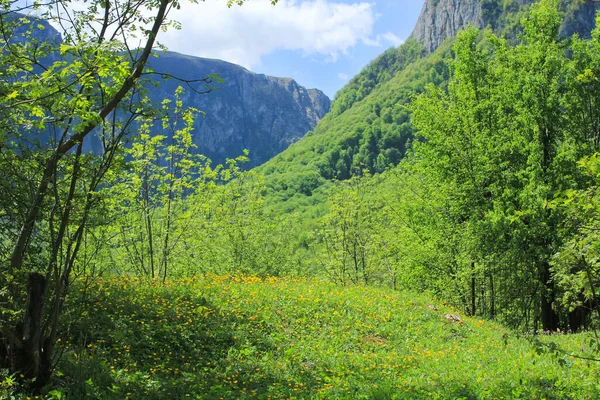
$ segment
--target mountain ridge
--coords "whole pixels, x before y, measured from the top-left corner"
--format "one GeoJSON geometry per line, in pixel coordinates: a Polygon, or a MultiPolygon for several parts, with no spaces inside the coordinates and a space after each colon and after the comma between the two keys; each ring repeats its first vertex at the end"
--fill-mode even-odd
{"type": "MultiPolygon", "coordinates": [[[[306,89],[290,77],[275,77],[251,71],[239,65],[222,60],[198,57],[170,51],[156,51],[147,66],[155,72],[146,85],[151,101],[158,106],[165,99],[173,99],[178,85],[184,86],[183,102],[186,106],[198,109],[200,113],[194,122],[193,140],[196,148],[191,151],[205,155],[216,164],[223,163],[228,159],[240,156],[245,150],[249,150],[249,168],[265,162],[301,138],[315,126],[329,110],[331,101],[320,89],[306,89]],[[197,91],[191,90],[178,79],[195,80],[212,75],[219,75],[224,82],[214,78],[208,94],[200,94],[208,90],[204,82],[198,83],[197,91]],[[177,79],[162,79],[167,76],[177,79]]],[[[23,23],[12,39],[15,43],[29,40],[34,40],[57,47],[63,42],[60,33],[47,21],[15,13],[9,14],[5,18],[23,18],[23,23]]],[[[101,139],[92,135],[84,144],[84,149],[98,154],[102,152],[101,139]]],[[[47,66],[62,58],[57,50],[43,60],[47,66]]],[[[160,128],[156,127],[152,134],[159,134],[160,128]]]]}
{"type": "MultiPolygon", "coordinates": [[[[183,97],[184,104],[200,110],[203,114],[196,119],[194,126],[194,140],[199,152],[217,163],[222,163],[227,158],[233,158],[242,154],[245,149],[250,151],[250,167],[262,164],[301,138],[319,122],[329,110],[331,100],[319,89],[306,89],[291,78],[283,77],[274,77],[250,71],[238,65],[224,61],[191,56],[173,52],[160,52],[158,58],[154,58],[149,61],[149,66],[158,72],[167,72],[183,79],[196,79],[200,70],[205,77],[217,73],[224,82],[208,95],[200,94],[187,90],[183,97]]],[[[170,98],[179,84],[177,80],[168,80],[161,83],[161,87],[151,93],[152,100],[158,102],[165,98],[170,98]]]]}

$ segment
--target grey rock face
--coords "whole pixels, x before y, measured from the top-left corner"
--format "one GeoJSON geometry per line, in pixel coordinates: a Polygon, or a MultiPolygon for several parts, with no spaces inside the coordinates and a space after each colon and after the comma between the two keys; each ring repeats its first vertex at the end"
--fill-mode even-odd
{"type": "Polygon", "coordinates": [[[61,36],[55,28],[50,25],[47,21],[38,19],[33,16],[29,16],[16,12],[2,16],[7,22],[12,23],[17,22],[17,19],[20,19],[19,25],[15,30],[10,38],[8,38],[8,43],[22,43],[31,40],[43,41],[58,44],[62,42],[61,36]]]}
{"type": "Polygon", "coordinates": [[[438,48],[446,38],[455,36],[459,31],[464,29],[470,24],[478,27],[482,27],[484,23],[482,16],[482,12],[479,0],[426,0],[416,25],[411,36],[424,45],[427,51],[431,52],[438,48]]]}
{"type": "MultiPolygon", "coordinates": [[[[315,89],[306,89],[290,78],[279,78],[253,73],[240,66],[222,61],[188,56],[172,52],[165,52],[149,61],[150,67],[157,72],[168,73],[182,79],[199,79],[211,74],[219,74],[224,84],[212,84],[216,89],[207,94],[199,94],[183,86],[185,90],[183,101],[184,105],[198,108],[204,115],[199,115],[195,123],[193,135],[198,152],[208,157],[216,163],[224,162],[226,158],[233,158],[242,154],[244,149],[250,150],[250,166],[255,166],[263,163],[301,138],[317,124],[329,110],[330,100],[324,93],[315,89]]],[[[150,97],[158,104],[165,98],[172,98],[176,87],[182,83],[172,79],[161,82],[160,88],[150,90],[150,97]]],[[[196,90],[202,91],[205,84],[201,84],[196,90]]]]}
{"type": "MultiPolygon", "coordinates": [[[[485,20],[481,4],[486,3],[486,7],[498,10],[495,18],[499,18],[503,14],[504,2],[499,0],[426,0],[424,6],[411,36],[424,45],[427,51],[431,52],[436,50],[448,37],[453,37],[460,31],[471,25],[480,29],[491,23],[494,27],[496,21],[485,20]]],[[[600,0],[589,0],[577,5],[572,2],[562,2],[562,8],[566,11],[565,20],[560,33],[567,36],[577,33],[582,37],[589,37],[591,31],[595,26],[595,16],[600,7],[600,0]]],[[[518,0],[516,7],[523,7],[536,1],[534,0],[518,0]]]]}
{"type": "MultiPolygon", "coordinates": [[[[250,164],[246,167],[252,167],[263,163],[285,149],[315,127],[329,110],[331,101],[324,93],[316,89],[306,89],[290,78],[279,78],[253,73],[238,65],[218,60],[199,58],[172,52],[160,52],[157,58],[151,56],[148,66],[156,72],[187,80],[200,79],[217,73],[225,83],[210,85],[216,89],[206,94],[198,94],[180,81],[173,79],[164,80],[157,76],[153,79],[161,84],[158,88],[148,84],[149,96],[158,108],[164,99],[173,99],[176,88],[180,85],[186,90],[183,99],[184,106],[194,107],[203,113],[196,118],[193,134],[196,152],[208,157],[216,164],[241,155],[245,149],[249,150],[250,164]]],[[[31,17],[31,22],[19,29],[13,40],[17,42],[29,40],[27,32],[32,29],[32,38],[58,46],[61,42],[60,34],[48,23],[31,17]]],[[[91,134],[84,144],[84,150],[100,154],[102,150],[100,139],[91,134]]],[[[206,90],[204,83],[197,83],[194,88],[198,91],[206,90]]],[[[48,65],[59,58],[51,55],[45,60],[48,65]]],[[[10,14],[9,18],[21,18],[21,14],[10,14]]],[[[156,126],[155,134],[161,129],[156,126]]]]}
{"type": "Polygon", "coordinates": [[[580,37],[588,38],[590,37],[590,33],[595,27],[596,14],[600,9],[600,0],[590,0],[579,6],[576,11],[568,14],[561,28],[562,32],[560,32],[566,36],[570,36],[577,33],[580,37]]]}

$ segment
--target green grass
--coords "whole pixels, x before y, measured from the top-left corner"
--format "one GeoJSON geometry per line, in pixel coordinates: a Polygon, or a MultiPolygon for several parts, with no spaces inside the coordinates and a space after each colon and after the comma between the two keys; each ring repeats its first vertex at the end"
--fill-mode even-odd
{"type": "MultiPolygon", "coordinates": [[[[424,295],[365,287],[341,287],[317,281],[208,277],[153,285],[143,284],[133,279],[109,279],[97,281],[88,289],[75,288],[73,312],[65,317],[71,321],[65,350],[53,388],[65,398],[134,399],[335,398],[370,399],[486,399],[499,398],[556,399],[560,398],[595,399],[600,397],[600,363],[547,353],[537,354],[533,344],[494,323],[466,317],[424,295]],[[463,322],[449,322],[445,314],[458,314],[463,322]]],[[[591,334],[545,337],[569,350],[578,350],[588,342],[591,334]]]]}

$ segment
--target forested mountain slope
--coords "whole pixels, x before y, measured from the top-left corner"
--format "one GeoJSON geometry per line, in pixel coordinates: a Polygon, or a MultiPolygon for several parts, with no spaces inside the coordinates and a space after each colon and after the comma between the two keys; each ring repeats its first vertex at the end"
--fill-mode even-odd
{"type": "MultiPolygon", "coordinates": [[[[452,57],[452,41],[457,32],[470,25],[480,28],[489,27],[500,34],[516,40],[521,32],[520,22],[533,1],[508,0],[427,0],[410,39],[398,48],[390,48],[369,64],[342,89],[337,93],[329,112],[311,133],[258,169],[265,175],[270,194],[268,202],[275,208],[288,211],[297,210],[299,205],[311,206],[324,203],[324,191],[332,179],[343,180],[367,170],[373,173],[381,172],[391,165],[396,165],[403,157],[413,138],[414,130],[410,120],[409,106],[413,97],[422,91],[427,84],[444,85],[449,76],[447,60],[452,57]]],[[[577,34],[587,38],[594,26],[595,11],[600,9],[600,2],[588,0],[584,2],[560,1],[565,17],[561,30],[563,35],[577,34]]]]}
{"type": "Polygon", "coordinates": [[[288,210],[296,209],[299,202],[306,204],[319,203],[319,195],[332,179],[343,180],[364,170],[381,172],[390,164],[397,164],[403,156],[413,134],[408,109],[400,105],[409,103],[411,96],[420,91],[428,82],[443,83],[447,78],[447,67],[443,60],[450,55],[450,45],[429,56],[425,56],[424,48],[414,40],[410,40],[398,49],[390,49],[368,66],[338,93],[331,110],[312,132],[258,169],[265,175],[267,185],[271,191],[273,203],[288,210]],[[316,198],[310,198],[315,190],[317,194],[316,198]],[[290,203],[281,203],[291,199],[290,203]]]}

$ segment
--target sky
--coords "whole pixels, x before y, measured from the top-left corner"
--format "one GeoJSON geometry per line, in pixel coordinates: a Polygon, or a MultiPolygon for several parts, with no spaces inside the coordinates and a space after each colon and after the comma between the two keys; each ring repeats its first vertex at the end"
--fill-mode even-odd
{"type": "Polygon", "coordinates": [[[181,30],[170,30],[159,35],[159,42],[167,46],[169,50],[200,57],[220,59],[241,65],[254,72],[281,77],[290,77],[306,88],[317,88],[333,99],[336,92],[341,88],[366,65],[389,47],[398,47],[410,35],[425,0],[280,0],[274,7],[269,0],[249,0],[242,6],[233,6],[228,9],[225,0],[206,0],[197,4],[182,3],[181,9],[173,12],[169,17],[181,23],[181,30]]]}

